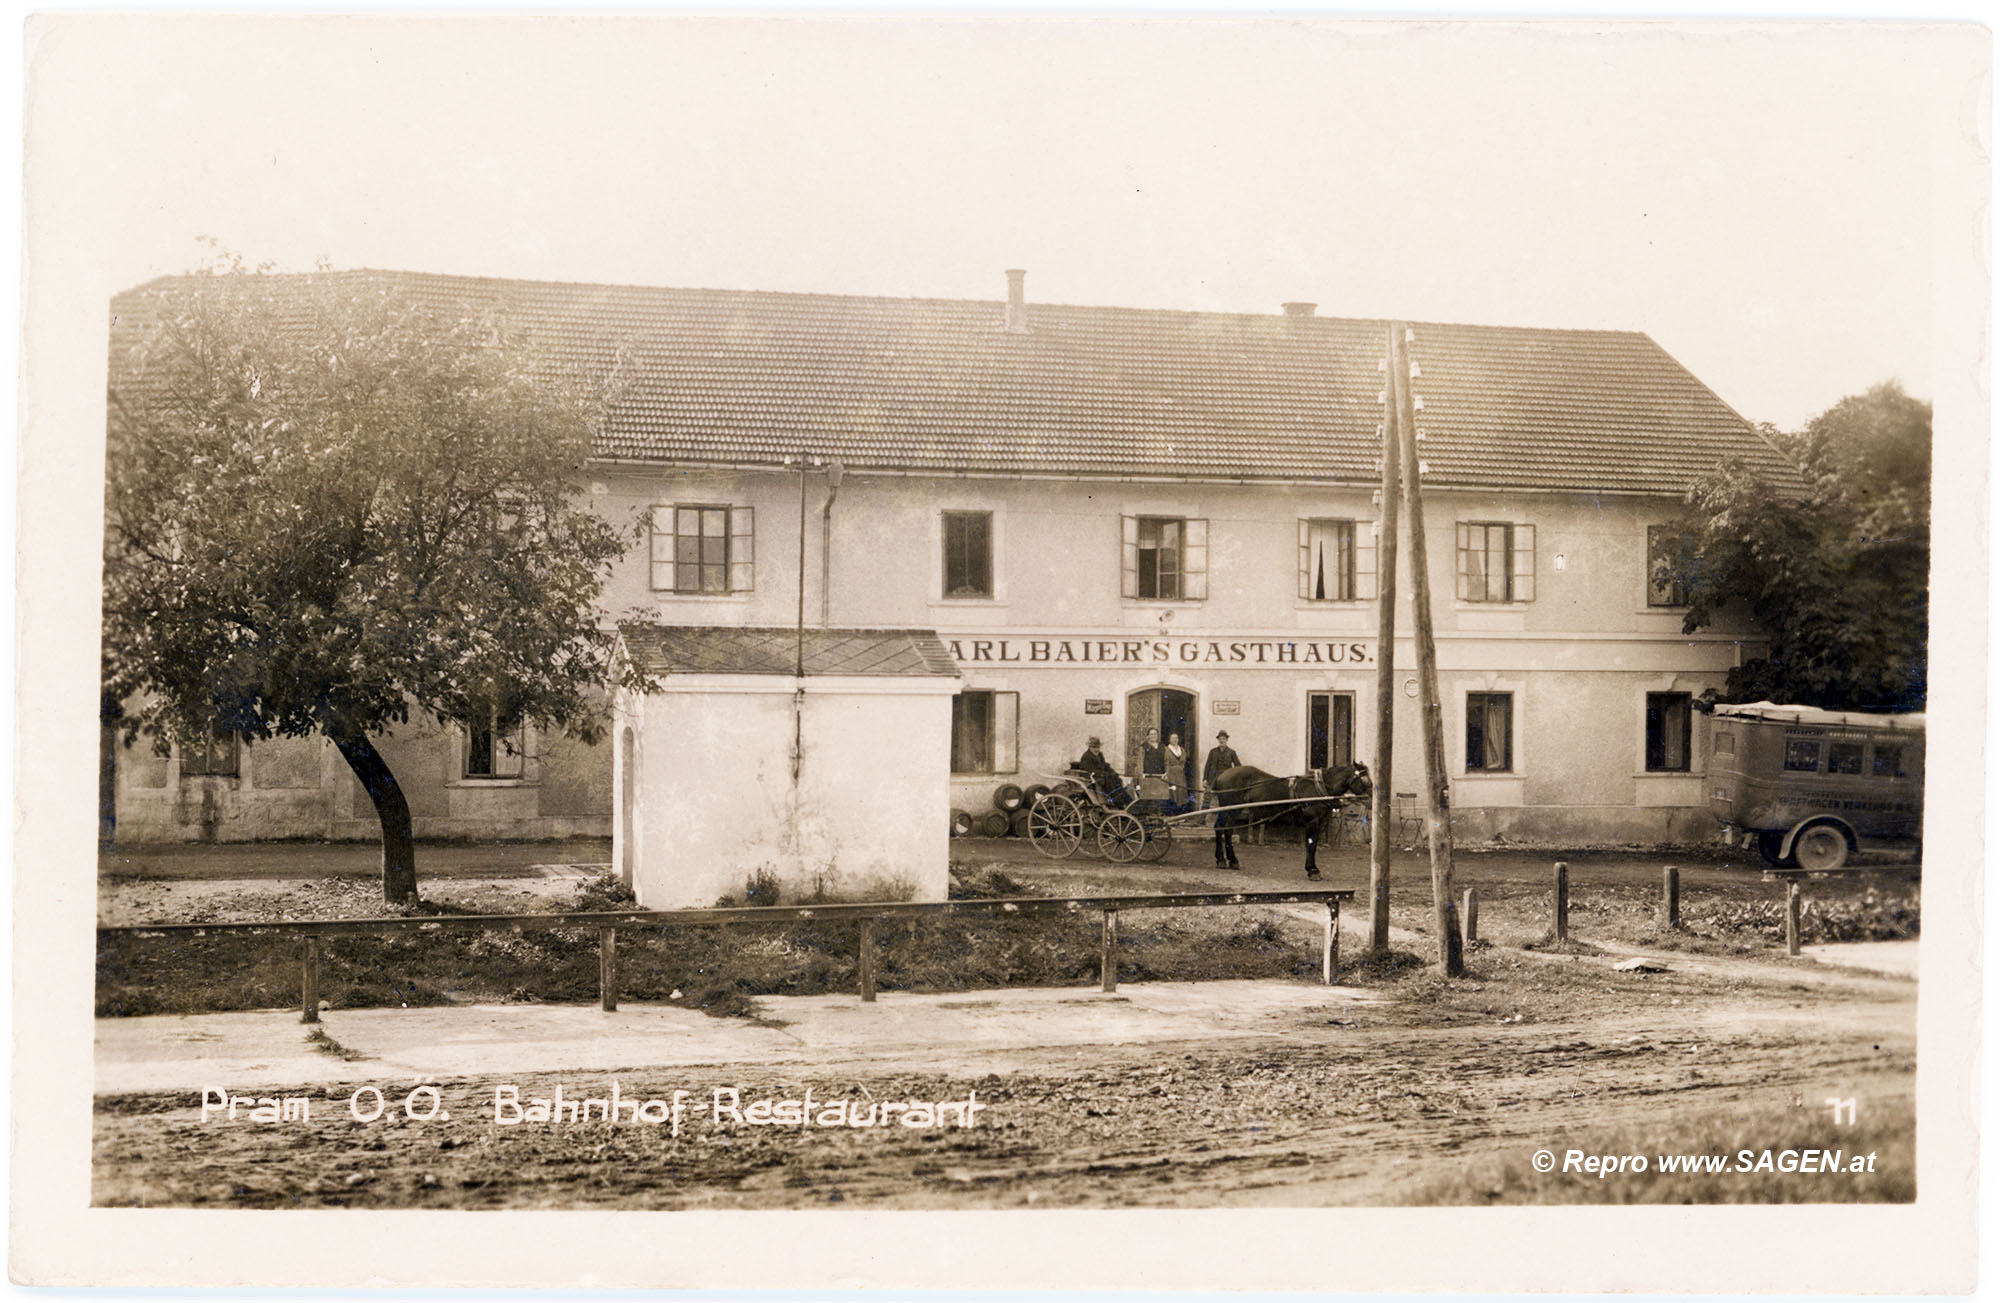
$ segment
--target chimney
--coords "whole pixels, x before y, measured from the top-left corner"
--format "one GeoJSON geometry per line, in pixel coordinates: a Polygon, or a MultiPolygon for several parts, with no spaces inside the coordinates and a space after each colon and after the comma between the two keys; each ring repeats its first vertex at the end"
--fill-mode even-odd
{"type": "Polygon", "coordinates": [[[1008,269],[1004,272],[1008,280],[1008,293],[1004,329],[1011,332],[1024,333],[1028,330],[1025,305],[1024,281],[1026,273],[1025,269],[1008,269]]]}
{"type": "Polygon", "coordinates": [[[1313,302],[1299,301],[1291,301],[1281,304],[1285,315],[1293,317],[1310,317],[1314,316],[1317,304],[1313,302]]]}

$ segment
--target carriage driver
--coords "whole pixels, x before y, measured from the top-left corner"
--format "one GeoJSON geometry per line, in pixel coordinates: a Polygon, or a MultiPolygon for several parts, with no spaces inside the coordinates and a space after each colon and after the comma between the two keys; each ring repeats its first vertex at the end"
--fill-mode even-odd
{"type": "Polygon", "coordinates": [[[1121,807],[1129,802],[1122,778],[1102,754],[1100,737],[1090,736],[1085,752],[1071,768],[1085,776],[1085,781],[1114,805],[1121,807]]]}

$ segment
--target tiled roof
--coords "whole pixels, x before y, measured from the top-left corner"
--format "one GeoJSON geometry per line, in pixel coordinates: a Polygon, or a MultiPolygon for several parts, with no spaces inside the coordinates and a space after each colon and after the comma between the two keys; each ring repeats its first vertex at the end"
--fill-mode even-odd
{"type": "MultiPolygon", "coordinates": [[[[626,649],[641,670],[652,675],[699,674],[793,675],[798,664],[801,636],[795,627],[704,627],[664,626],[634,622],[619,626],[626,649]]],[[[806,629],[803,636],[804,665],[807,676],[957,677],[956,662],[934,631],[918,629],[806,629]]]]}
{"type": "MultiPolygon", "coordinates": [[[[1385,322],[1331,317],[1182,312],[1028,303],[1028,331],[1004,331],[1001,302],[628,287],[360,271],[325,274],[398,287],[447,311],[502,311],[563,363],[599,379],[617,367],[621,383],[595,447],[600,458],[665,463],[768,463],[798,451],[841,460],[848,468],[942,473],[1183,474],[1228,478],[1374,481],[1385,322]]],[[[1643,333],[1413,323],[1427,485],[1675,493],[1728,457],[1787,484],[1796,475],[1752,427],[1643,333]]],[[[120,297],[173,290],[167,279],[120,297]]]]}

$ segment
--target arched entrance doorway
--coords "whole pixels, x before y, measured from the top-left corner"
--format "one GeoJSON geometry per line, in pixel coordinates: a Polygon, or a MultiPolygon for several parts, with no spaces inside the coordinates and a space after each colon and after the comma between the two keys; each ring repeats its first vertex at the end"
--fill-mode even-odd
{"type": "Polygon", "coordinates": [[[1196,787],[1200,779],[1200,739],[1197,735],[1198,720],[1197,699],[1193,693],[1167,687],[1141,689],[1128,694],[1126,706],[1127,731],[1125,773],[1140,774],[1142,746],[1148,730],[1158,729],[1162,746],[1177,734],[1188,757],[1183,775],[1168,774],[1170,781],[1196,787]]]}
{"type": "Polygon", "coordinates": [[[622,883],[629,888],[633,884],[636,854],[635,819],[636,791],[636,747],[634,730],[628,726],[622,730],[621,749],[620,818],[620,871],[622,883]]]}

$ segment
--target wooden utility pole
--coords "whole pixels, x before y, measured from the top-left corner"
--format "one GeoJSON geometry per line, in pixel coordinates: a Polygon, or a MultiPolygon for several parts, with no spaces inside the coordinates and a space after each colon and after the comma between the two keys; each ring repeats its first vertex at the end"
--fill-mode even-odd
{"type": "Polygon", "coordinates": [[[1434,929],[1439,949],[1439,961],[1447,977],[1463,975],[1463,952],[1452,894],[1453,856],[1443,734],[1442,710],[1437,675],[1436,657],[1413,398],[1407,344],[1412,336],[1400,323],[1390,331],[1389,396],[1397,417],[1391,427],[1398,434],[1410,541],[1414,627],[1423,720],[1425,763],[1429,797],[1428,830],[1434,898],[1434,929]]]}
{"type": "MultiPolygon", "coordinates": [[[[1389,391],[1385,375],[1383,423],[1380,427],[1382,464],[1377,562],[1378,610],[1376,746],[1371,807],[1370,886],[1370,947],[1381,952],[1389,945],[1390,861],[1394,830],[1393,746],[1396,690],[1394,644],[1400,486],[1400,459],[1395,432],[1399,418],[1394,405],[1387,401],[1389,391]]],[[[1384,353],[1385,369],[1395,355],[1392,343],[1384,353]]]]}

